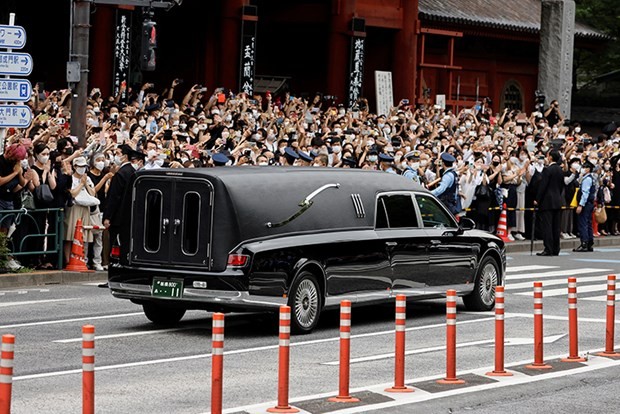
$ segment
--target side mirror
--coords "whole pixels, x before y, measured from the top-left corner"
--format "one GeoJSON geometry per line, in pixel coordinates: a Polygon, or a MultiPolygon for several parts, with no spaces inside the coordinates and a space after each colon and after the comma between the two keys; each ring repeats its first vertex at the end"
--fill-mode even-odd
{"type": "Polygon", "coordinates": [[[461,217],[461,218],[459,222],[459,230],[464,231],[475,229],[475,223],[472,219],[465,217],[461,217]]]}

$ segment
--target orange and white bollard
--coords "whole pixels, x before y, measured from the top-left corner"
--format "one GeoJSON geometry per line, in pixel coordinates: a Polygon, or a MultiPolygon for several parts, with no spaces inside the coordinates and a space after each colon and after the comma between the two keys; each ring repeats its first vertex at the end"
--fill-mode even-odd
{"type": "Polygon", "coordinates": [[[527,365],[526,368],[533,369],[552,369],[550,365],[545,364],[543,357],[543,345],[544,341],[543,332],[543,282],[534,282],[534,360],[533,364],[527,365]]]}
{"type": "Polygon", "coordinates": [[[222,409],[223,374],[224,331],[224,314],[220,313],[213,313],[212,320],[212,364],[211,387],[211,412],[214,414],[222,414],[222,409]]]}
{"type": "Polygon", "coordinates": [[[412,388],[405,386],[404,382],[405,376],[405,355],[406,315],[406,296],[401,294],[396,296],[396,304],[395,308],[396,312],[395,319],[395,377],[394,386],[385,390],[386,392],[405,393],[414,391],[412,388]]]}
{"type": "Polygon", "coordinates": [[[279,357],[278,380],[278,401],[277,406],[267,409],[268,412],[277,413],[296,413],[300,410],[290,406],[288,401],[289,397],[289,383],[290,339],[290,328],[291,308],[288,306],[280,306],[279,334],[279,357]]]}
{"type": "Polygon", "coordinates": [[[1,348],[0,371],[0,414],[10,414],[11,410],[12,383],[13,377],[14,347],[15,339],[14,335],[6,334],[2,336],[1,348]]]}
{"type": "Polygon", "coordinates": [[[605,351],[597,354],[597,355],[607,357],[620,357],[620,353],[616,352],[614,348],[615,332],[615,302],[616,280],[616,275],[608,275],[607,282],[607,295],[606,318],[606,332],[605,351]]]}
{"type": "Polygon", "coordinates": [[[456,302],[457,298],[456,291],[451,289],[446,292],[446,351],[447,355],[446,362],[446,378],[436,381],[441,384],[449,384],[453,385],[458,384],[464,384],[465,381],[457,378],[456,375],[456,302]]]}
{"type": "Polygon", "coordinates": [[[95,378],[94,374],[95,366],[95,327],[92,325],[84,325],[82,328],[82,334],[83,338],[82,345],[82,363],[83,373],[82,380],[83,414],[94,414],[95,410],[95,378]]]}
{"type": "Polygon", "coordinates": [[[350,396],[349,391],[350,365],[350,344],[351,322],[351,301],[347,300],[342,300],[340,310],[340,353],[339,376],[339,396],[327,399],[331,402],[341,402],[345,403],[350,402],[358,402],[360,399],[350,396]]]}
{"type": "Polygon", "coordinates": [[[569,356],[560,360],[563,362],[585,362],[586,360],[578,355],[578,327],[577,304],[577,279],[574,277],[568,277],[568,296],[569,330],[569,356]]]}
{"type": "Polygon", "coordinates": [[[488,376],[512,376],[513,374],[505,370],[504,365],[505,326],[504,322],[505,316],[505,303],[504,286],[496,286],[495,297],[496,300],[495,305],[495,366],[494,371],[487,373],[488,376]]]}

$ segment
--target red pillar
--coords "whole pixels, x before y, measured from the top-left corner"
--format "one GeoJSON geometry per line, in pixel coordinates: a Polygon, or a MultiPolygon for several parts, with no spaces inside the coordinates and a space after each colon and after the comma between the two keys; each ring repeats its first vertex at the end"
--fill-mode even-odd
{"type": "Polygon", "coordinates": [[[356,0],[332,0],[328,61],[327,84],[326,94],[334,95],[338,97],[339,102],[346,102],[348,74],[350,54],[351,32],[352,32],[351,23],[356,11],[356,0]]]}
{"type": "Polygon", "coordinates": [[[418,22],[418,0],[410,0],[401,2],[403,9],[402,11],[403,17],[402,29],[395,35],[394,48],[393,82],[395,105],[402,99],[409,99],[411,103],[415,101],[416,95],[417,61],[417,34],[416,29],[418,22]]]}
{"type": "Polygon", "coordinates": [[[116,10],[114,6],[98,4],[95,12],[92,17],[92,27],[90,33],[91,40],[90,51],[90,75],[89,84],[91,88],[100,88],[104,97],[113,94],[112,85],[114,58],[115,22],[116,10]]]}
{"type": "MultiPolygon", "coordinates": [[[[238,91],[239,87],[239,67],[241,36],[241,26],[242,6],[249,4],[249,0],[227,0],[222,3],[222,12],[221,33],[218,34],[218,39],[220,39],[219,62],[218,84],[214,86],[221,86],[232,89],[234,91],[238,91]]],[[[212,70],[208,64],[206,70],[212,70]]],[[[261,41],[258,38],[257,42],[261,41]]]]}

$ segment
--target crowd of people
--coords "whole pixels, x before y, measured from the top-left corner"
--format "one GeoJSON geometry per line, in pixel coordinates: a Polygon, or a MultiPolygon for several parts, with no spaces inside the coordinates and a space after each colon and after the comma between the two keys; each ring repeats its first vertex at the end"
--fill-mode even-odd
{"type": "MultiPolygon", "coordinates": [[[[489,99],[457,111],[445,110],[436,105],[413,106],[403,99],[386,114],[371,113],[367,99],[361,99],[349,108],[335,103],[334,97],[317,95],[300,97],[287,93],[276,96],[269,93],[248,96],[220,88],[210,92],[199,84],[182,90],[182,81],[178,79],[158,94],[151,83],[134,89],[121,89],[118,96],[104,97],[99,89],[93,89],[88,99],[86,145],[80,148],[78,138],[70,135],[71,97],[68,90],[50,92],[36,90],[29,104],[36,115],[29,129],[10,129],[5,140],[5,152],[0,158],[0,231],[19,238],[33,229],[16,231],[14,216],[1,211],[25,208],[64,208],[64,259],[68,260],[77,219],[85,225],[105,226],[109,232],[85,231],[92,269],[101,270],[106,265],[105,240],[117,233],[120,200],[131,175],[138,169],[265,166],[306,166],[326,168],[357,168],[399,174],[434,192],[457,215],[471,217],[479,229],[495,233],[502,207],[507,206],[508,239],[543,238],[548,231],[558,234],[545,242],[545,254],[559,254],[559,237],[567,239],[581,235],[581,251],[591,251],[590,237],[620,234],[620,144],[620,129],[603,134],[587,134],[579,124],[566,121],[556,100],[532,114],[504,107],[498,113],[489,99]],[[581,224],[588,214],[591,220],[581,224]]],[[[51,254],[19,258],[32,267],[49,268],[55,262],[51,254]]],[[[37,216],[38,230],[52,227],[49,212],[37,216]]],[[[43,250],[50,240],[35,238],[28,243],[32,250],[43,250]]],[[[14,259],[9,266],[21,266],[14,259]]]]}

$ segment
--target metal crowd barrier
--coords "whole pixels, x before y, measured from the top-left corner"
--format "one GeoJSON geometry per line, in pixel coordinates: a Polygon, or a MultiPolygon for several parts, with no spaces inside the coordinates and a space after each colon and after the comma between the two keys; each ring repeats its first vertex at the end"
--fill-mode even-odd
{"type": "Polygon", "coordinates": [[[63,249],[64,227],[64,209],[60,208],[38,209],[29,209],[23,208],[19,210],[1,210],[0,228],[8,228],[9,226],[4,224],[9,218],[13,217],[13,221],[17,227],[25,220],[30,220],[36,228],[37,233],[25,235],[18,244],[13,243],[13,248],[9,255],[16,256],[41,255],[44,254],[57,254],[57,267],[60,271],[63,266],[63,249]],[[47,250],[39,251],[28,251],[23,249],[28,240],[38,238],[48,238],[47,250]],[[53,213],[48,216],[48,232],[46,233],[44,228],[39,228],[39,223],[36,216],[32,215],[36,213],[40,214],[49,213],[53,213]]]}

